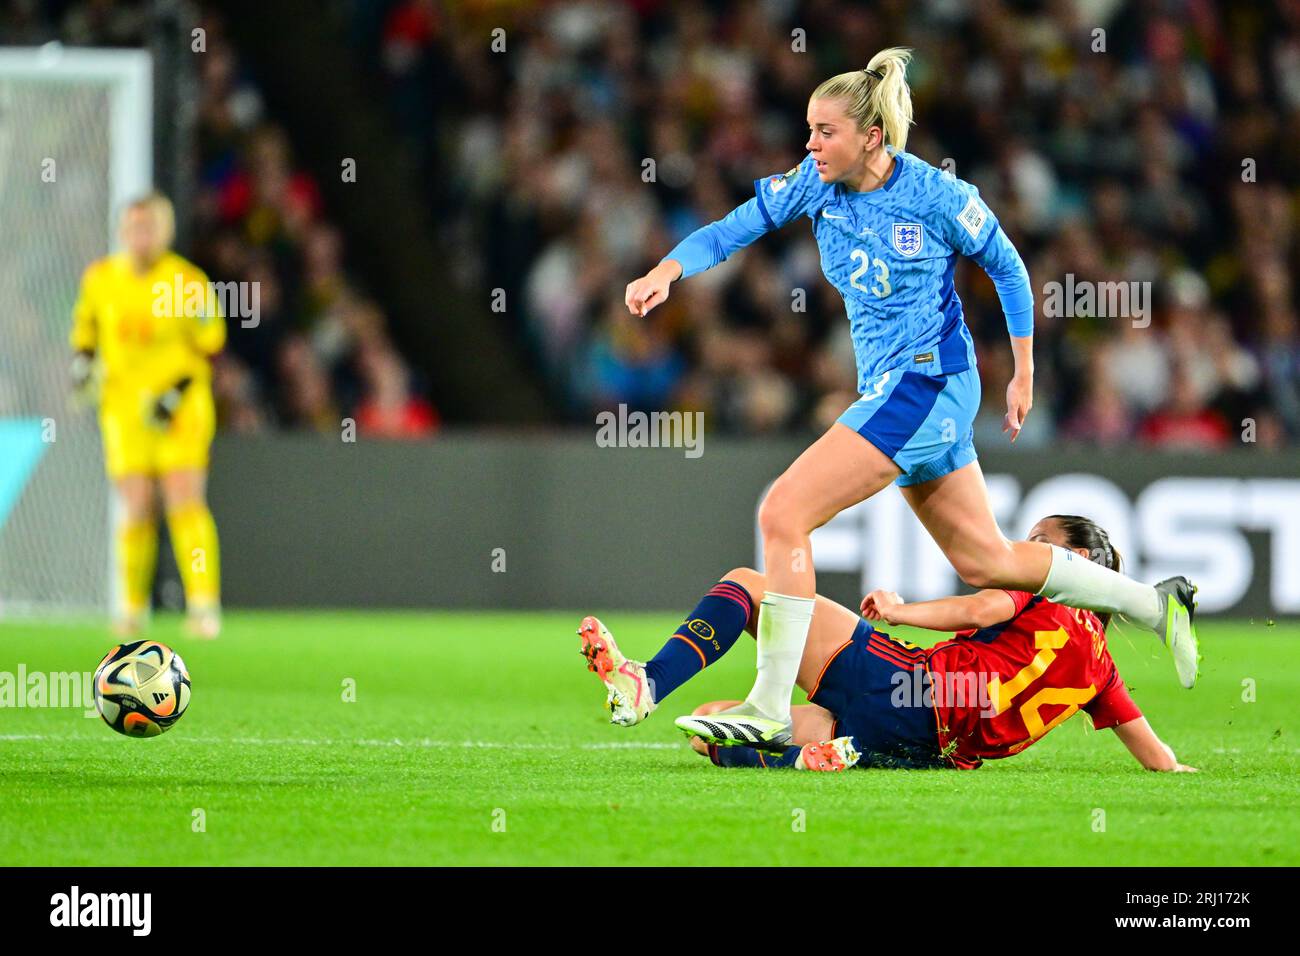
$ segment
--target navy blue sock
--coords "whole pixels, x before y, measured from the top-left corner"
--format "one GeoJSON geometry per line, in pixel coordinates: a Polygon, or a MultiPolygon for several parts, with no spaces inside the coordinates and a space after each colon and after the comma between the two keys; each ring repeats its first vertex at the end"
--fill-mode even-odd
{"type": "Polygon", "coordinates": [[[723,767],[757,767],[770,769],[789,768],[793,767],[801,751],[800,747],[790,747],[781,753],[765,752],[751,747],[738,745],[726,746],[709,744],[709,756],[715,765],[723,767]]]}
{"type": "Polygon", "coordinates": [[[733,646],[753,612],[753,601],[746,589],[734,581],[724,580],[713,587],[700,601],[692,613],[655,656],[646,665],[646,673],[654,700],[658,703],[690,678],[717,660],[733,646]]]}

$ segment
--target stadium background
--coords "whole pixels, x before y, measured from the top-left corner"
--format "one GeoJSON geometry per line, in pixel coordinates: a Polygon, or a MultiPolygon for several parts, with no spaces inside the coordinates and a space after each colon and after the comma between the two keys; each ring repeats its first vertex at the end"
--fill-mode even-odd
{"type": "MultiPolygon", "coordinates": [[[[211,476],[228,611],[219,641],[192,639],[175,612],[156,613],[147,633],[181,652],[194,678],[194,703],[177,729],[149,742],[118,737],[81,701],[24,700],[22,673],[84,677],[114,642],[105,622],[11,616],[12,585],[102,579],[107,509],[91,414],[68,403],[66,330],[80,268],[107,249],[110,197],[77,176],[77,161],[105,155],[101,98],[50,95],[53,110],[0,76],[0,508],[0,652],[0,865],[153,865],[178,866],[441,865],[1265,866],[1297,864],[1295,701],[1300,693],[1300,621],[1274,619],[1300,610],[1300,476],[1296,256],[1300,3],[1172,2],[592,3],[0,0],[0,44],[59,62],[59,47],[148,49],[152,59],[154,179],[177,200],[181,247],[219,279],[259,283],[262,313],[255,329],[236,323],[216,370],[222,417],[211,476]],[[844,320],[797,225],[684,284],[644,323],[620,315],[622,290],[682,234],[748,196],[753,178],[788,169],[802,154],[804,98],[818,80],[892,43],[916,48],[914,151],[977,184],[1025,254],[1037,298],[1064,280],[1152,282],[1153,320],[1037,316],[1037,408],[1014,448],[997,431],[1006,374],[1003,321],[985,276],[963,263],[957,281],[981,350],[985,398],[977,439],[997,514],[1010,534],[1048,510],[1095,514],[1143,579],[1187,571],[1202,584],[1202,678],[1189,695],[1148,633],[1114,622],[1107,642],[1136,701],[1195,775],[1142,773],[1117,739],[1073,718],[1021,755],[963,774],[892,771],[819,775],[717,772],[687,749],[669,718],[703,700],[739,696],[753,679],[755,643],[745,640],[630,732],[608,726],[599,685],[579,664],[573,630],[582,613],[600,613],[629,655],[648,657],[720,572],[755,560],[755,511],[763,489],[851,396],[844,320]],[[601,447],[595,415],[623,404],[642,411],[701,410],[703,449],[601,447]],[[19,416],[57,423],[59,436],[18,489],[10,434],[19,416]],[[63,144],[58,188],[28,178],[47,134],[63,144]],[[48,222],[43,203],[73,214],[48,222]]],[[[865,586],[895,585],[912,597],[958,586],[892,490],[816,532],[819,588],[852,604],[865,586]]],[[[174,608],[180,592],[165,544],[157,599],[174,608]]],[[[890,629],[922,644],[936,634],[890,629]]]]}
{"type": "MultiPolygon", "coordinates": [[[[1036,405],[1021,440],[1009,447],[999,428],[1010,354],[992,283],[967,262],[956,278],[979,349],[985,403],[975,429],[987,473],[1009,479],[999,515],[1014,534],[1033,521],[1021,503],[1098,514],[1142,577],[1187,569],[1212,591],[1208,609],[1264,614],[1300,612],[1300,542],[1291,526],[1300,512],[1300,295],[1292,278],[1300,255],[1300,3],[978,3],[441,3],[437,2],[221,3],[17,0],[1,8],[0,43],[148,48],[154,56],[156,181],[177,200],[181,248],[217,279],[259,283],[259,326],[232,325],[229,345],[215,365],[220,427],[210,492],[224,541],[227,605],[679,606],[725,567],[755,561],[753,515],[764,485],[853,398],[854,375],[841,304],[820,275],[812,236],[794,225],[675,290],[645,322],[627,317],[622,290],[690,229],[722,215],[752,192],[752,179],[788,168],[802,156],[805,96],[818,81],[893,43],[915,47],[913,152],[977,184],[1026,258],[1036,294],[1036,405]],[[596,413],[618,408],[704,412],[705,446],[699,460],[672,449],[596,448],[596,413]],[[1045,286],[1074,279],[1151,283],[1151,326],[1122,317],[1044,315],[1045,286]],[[1033,489],[1060,472],[1095,477],[1076,483],[1033,489]],[[355,421],[359,442],[341,441],[344,420],[355,421]]],[[[905,594],[940,593],[958,583],[903,518],[876,514],[814,543],[840,549],[824,589],[849,602],[863,584],[895,583],[905,594]]],[[[164,566],[159,597],[175,602],[174,570],[164,566]]]]}

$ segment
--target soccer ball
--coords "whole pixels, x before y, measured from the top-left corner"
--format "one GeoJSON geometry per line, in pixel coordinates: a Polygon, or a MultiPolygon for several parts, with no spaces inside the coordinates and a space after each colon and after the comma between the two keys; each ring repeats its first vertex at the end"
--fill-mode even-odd
{"type": "Polygon", "coordinates": [[[150,737],[160,735],[172,727],[186,711],[191,697],[191,684],[188,672],[181,658],[160,642],[143,640],[119,645],[107,654],[97,668],[93,682],[96,707],[106,723],[116,732],[133,737],[150,737]]]}

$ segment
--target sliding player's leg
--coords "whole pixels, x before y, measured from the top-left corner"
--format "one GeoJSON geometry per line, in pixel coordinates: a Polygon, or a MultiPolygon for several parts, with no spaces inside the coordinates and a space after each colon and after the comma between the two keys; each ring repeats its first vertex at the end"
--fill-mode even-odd
{"type": "MultiPolygon", "coordinates": [[[[701,738],[707,749],[692,741],[694,750],[707,752],[714,764],[724,767],[839,769],[852,765],[917,769],[949,766],[941,746],[938,721],[929,688],[926,650],[877,630],[869,622],[859,619],[838,635],[832,650],[819,654],[824,659],[814,675],[811,666],[800,680],[816,710],[805,711],[803,733],[822,740],[815,752],[808,743],[779,752],[776,757],[762,751],[775,749],[740,738],[734,728],[739,721],[714,705],[704,715],[678,718],[678,727],[701,738]],[[832,723],[818,723],[813,719],[820,715],[830,715],[832,723]]],[[[795,745],[804,741],[796,718],[795,745]]],[[[820,597],[815,619],[823,614],[820,597]]]]}
{"type": "MultiPolygon", "coordinates": [[[[834,771],[849,769],[856,764],[859,757],[850,737],[834,737],[836,718],[831,712],[815,704],[791,706],[792,732],[791,746],[781,753],[768,752],[745,746],[736,746],[720,749],[718,744],[706,741],[697,735],[688,740],[692,749],[721,766],[772,769],[791,768],[805,770],[834,771]]],[[[691,718],[707,720],[709,715],[736,707],[741,701],[712,701],[699,706],[692,713],[691,718]]]]}
{"type": "MultiPolygon", "coordinates": [[[[785,729],[785,725],[773,725],[760,715],[740,713],[735,702],[714,702],[703,712],[699,708],[691,715],[677,718],[676,725],[685,733],[707,738],[716,743],[743,747],[751,745],[780,752],[790,745],[800,746],[828,741],[832,738],[829,712],[820,707],[792,708],[789,735],[783,741],[773,735],[785,729]],[[815,719],[819,714],[823,719],[818,723],[815,719]]],[[[811,696],[816,690],[831,660],[850,643],[861,622],[857,614],[821,595],[815,598],[815,610],[796,677],[797,685],[811,696]]],[[[744,584],[752,599],[758,602],[759,612],[757,620],[750,620],[749,631],[762,633],[762,615],[768,613],[764,598],[765,576],[749,569],[734,569],[729,577],[744,584]]],[[[755,758],[754,765],[767,765],[763,759],[755,758]]]]}
{"type": "Polygon", "coordinates": [[[114,613],[113,629],[118,636],[126,638],[137,636],[148,612],[157,553],[158,539],[155,486],[152,477],[144,474],[126,474],[115,479],[114,485],[121,508],[115,531],[115,564],[119,601],[114,613]]]}
{"type": "Polygon", "coordinates": [[[745,586],[727,575],[710,589],[656,655],[647,664],[625,657],[607,627],[595,616],[584,618],[578,630],[581,641],[581,651],[588,661],[588,668],[599,676],[607,688],[606,706],[611,712],[611,722],[629,727],[646,718],[660,701],[689,678],[720,658],[732,647],[752,616],[756,600],[745,586]]]}
{"type": "MultiPolygon", "coordinates": [[[[849,769],[858,762],[860,756],[850,736],[835,737],[836,718],[829,711],[815,704],[791,706],[792,728],[791,746],[782,752],[776,753],[745,746],[723,747],[693,735],[689,741],[691,748],[720,766],[771,769],[791,768],[800,770],[837,771],[849,769]]],[[[715,701],[697,707],[691,717],[705,720],[709,715],[737,706],[741,701],[715,701]]]]}
{"type": "Polygon", "coordinates": [[[748,717],[775,729],[763,732],[763,742],[782,747],[789,739],[790,701],[815,608],[815,574],[810,538],[811,532],[845,509],[877,493],[900,475],[900,468],[880,450],[838,421],[794,462],[769,490],[758,512],[766,572],[766,589],[758,633],[757,679],[745,701],[730,712],[737,717],[748,717]]]}
{"type": "MultiPolygon", "coordinates": [[[[796,686],[806,691],[812,688],[830,656],[850,638],[859,618],[855,612],[819,594],[815,600],[815,610],[795,679],[796,686]]],[[[753,637],[757,638],[761,630],[767,589],[768,576],[751,568],[739,567],[728,572],[720,583],[738,585],[743,589],[751,610],[742,629],[753,637]]],[[[670,684],[661,681],[662,692],[655,699],[661,700],[680,685],[681,681],[670,684]]],[[[670,641],[663,649],[675,654],[679,646],[670,641]]],[[[715,708],[713,712],[738,706],[742,701],[733,701],[724,708],[715,708]]],[[[686,676],[692,676],[703,668],[695,665],[686,676]]]]}
{"type": "MultiPolygon", "coordinates": [[[[830,711],[816,704],[804,704],[791,706],[792,724],[793,724],[791,746],[800,747],[806,744],[827,741],[833,737],[835,717],[830,711]]],[[[692,711],[691,717],[705,717],[736,706],[742,702],[735,700],[710,701],[697,707],[692,711]]],[[[690,740],[691,747],[701,754],[707,754],[708,743],[694,735],[690,740]]]]}
{"type": "Polygon", "coordinates": [[[1183,577],[1170,578],[1152,587],[1057,546],[1038,541],[1010,541],[1003,535],[994,518],[980,465],[975,461],[934,479],[912,483],[918,475],[899,480],[900,488],[907,502],[965,583],[976,588],[1009,588],[1039,593],[1057,603],[1102,612],[1119,613],[1150,628],[1172,652],[1181,682],[1189,689],[1196,681],[1199,657],[1194,621],[1193,586],[1183,577]]]}
{"type": "MultiPolygon", "coordinates": [[[[710,589],[654,657],[645,664],[625,657],[607,628],[595,617],[584,618],[579,633],[589,669],[598,674],[607,687],[607,706],[611,711],[611,721],[628,727],[646,718],[664,698],[731,649],[743,630],[755,635],[762,626],[758,612],[766,590],[765,575],[748,568],[735,568],[710,589]]],[[[854,613],[820,596],[816,600],[817,610],[796,678],[802,686],[811,686],[828,657],[849,638],[858,619],[854,613]]]]}

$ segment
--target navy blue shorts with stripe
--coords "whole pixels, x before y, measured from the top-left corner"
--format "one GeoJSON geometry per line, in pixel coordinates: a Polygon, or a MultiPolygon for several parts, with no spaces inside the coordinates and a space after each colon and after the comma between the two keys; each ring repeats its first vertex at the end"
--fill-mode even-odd
{"type": "Polygon", "coordinates": [[[852,735],[862,755],[859,767],[931,768],[949,766],[940,755],[935,711],[923,693],[925,650],[898,642],[861,619],[851,639],[829,659],[809,700],[835,715],[834,736],[852,735]]]}

